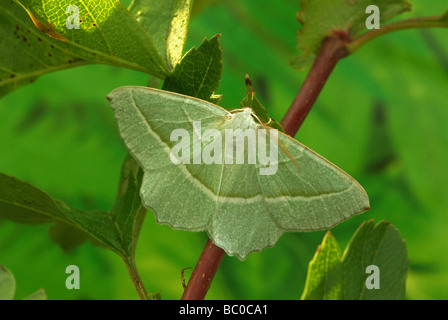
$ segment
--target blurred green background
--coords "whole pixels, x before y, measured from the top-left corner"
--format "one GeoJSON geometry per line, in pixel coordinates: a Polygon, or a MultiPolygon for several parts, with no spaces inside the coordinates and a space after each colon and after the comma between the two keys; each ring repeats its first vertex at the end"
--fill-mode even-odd
{"type": "MultiPolygon", "coordinates": [[[[370,196],[371,210],[336,227],[331,231],[344,247],[362,221],[370,219],[390,221],[399,229],[407,244],[411,263],[407,293],[409,299],[448,299],[448,214],[448,104],[448,30],[410,30],[389,35],[374,41],[338,65],[315,106],[296,138],[350,174],[362,184],[370,196]]],[[[29,182],[53,196],[81,209],[108,210],[112,205],[126,151],[105,97],[114,88],[125,85],[147,85],[149,76],[138,72],[105,66],[89,66],[42,76],[35,84],[20,89],[0,100],[0,171],[29,182]]],[[[300,8],[299,0],[197,1],[187,47],[198,46],[204,38],[220,33],[224,54],[224,75],[219,93],[225,94],[221,106],[237,107],[244,94],[244,74],[249,73],[260,99],[274,118],[281,120],[307,74],[293,70],[287,63],[296,53],[296,33],[300,26],[294,16],[300,8]]],[[[15,274],[18,285],[17,298],[22,298],[41,287],[45,289],[50,299],[138,299],[137,294],[120,258],[107,250],[87,244],[68,254],[52,243],[47,235],[48,225],[26,226],[0,220],[0,264],[7,266],[15,274]],[[81,290],[68,291],[65,287],[65,267],[72,264],[79,265],[81,272],[81,290]]],[[[208,294],[208,299],[298,299],[303,290],[308,264],[325,232],[283,234],[275,247],[253,254],[244,263],[233,257],[225,258],[208,294]]],[[[194,267],[206,241],[205,234],[171,230],[168,226],[156,226],[153,214],[149,213],[142,231],[137,252],[137,264],[147,288],[151,292],[161,291],[163,299],[179,299],[182,293],[180,270],[186,267],[194,267]]],[[[413,1],[414,10],[400,18],[442,14],[448,7],[440,0],[413,1]]]]}

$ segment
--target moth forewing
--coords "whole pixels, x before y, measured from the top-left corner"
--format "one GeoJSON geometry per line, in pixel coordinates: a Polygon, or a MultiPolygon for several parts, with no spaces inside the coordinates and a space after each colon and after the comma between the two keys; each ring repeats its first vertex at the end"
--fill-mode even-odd
{"type": "MultiPolygon", "coordinates": [[[[273,152],[277,152],[278,155],[278,149],[279,148],[291,159],[297,168],[299,174],[300,174],[300,170],[299,166],[297,162],[287,150],[280,142],[278,138],[278,130],[270,127],[267,125],[272,121],[271,117],[267,123],[264,123],[252,110],[251,116],[261,125],[262,125],[269,134],[271,139],[273,139],[276,143],[277,148],[274,148],[273,152]],[[275,132],[275,134],[271,133],[275,132]]],[[[272,146],[271,149],[272,151],[272,146]]]]}

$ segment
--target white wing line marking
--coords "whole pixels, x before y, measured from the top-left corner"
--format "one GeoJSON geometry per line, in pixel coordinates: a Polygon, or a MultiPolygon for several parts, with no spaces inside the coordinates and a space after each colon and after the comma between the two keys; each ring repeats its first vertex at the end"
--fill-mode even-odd
{"type": "MultiPolygon", "coordinates": [[[[325,197],[330,197],[347,192],[353,187],[353,183],[349,188],[340,191],[327,193],[318,194],[314,196],[278,196],[274,198],[267,197],[262,195],[262,194],[247,198],[241,197],[219,196],[219,200],[222,201],[232,203],[240,203],[245,200],[248,203],[252,203],[257,202],[264,199],[268,202],[273,203],[279,202],[284,200],[288,201],[295,200],[302,200],[308,202],[315,200],[319,200],[325,197]]],[[[187,179],[191,181],[201,190],[215,201],[219,201],[217,195],[200,181],[193,176],[184,164],[180,164],[176,167],[180,168],[185,175],[187,179]]],[[[149,123],[141,111],[136,103],[134,102],[138,114],[144,122],[148,130],[155,139],[158,140],[161,146],[165,152],[169,155],[171,151],[170,147],[163,141],[157,133],[153,131],[149,123]]]]}

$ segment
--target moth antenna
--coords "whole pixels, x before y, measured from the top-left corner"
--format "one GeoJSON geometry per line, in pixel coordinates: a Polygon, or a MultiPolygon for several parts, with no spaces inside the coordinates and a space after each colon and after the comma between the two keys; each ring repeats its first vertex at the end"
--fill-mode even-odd
{"type": "MultiPolygon", "coordinates": [[[[266,130],[271,137],[271,139],[274,139],[277,143],[277,144],[284,153],[292,160],[295,165],[297,169],[299,174],[300,174],[300,168],[297,162],[291,155],[281,144],[278,140],[271,135],[270,131],[271,127],[268,126],[264,123],[261,120],[255,113],[252,113],[252,114],[255,118],[266,130]]],[[[269,123],[273,120],[271,118],[268,123],[269,123]]]]}

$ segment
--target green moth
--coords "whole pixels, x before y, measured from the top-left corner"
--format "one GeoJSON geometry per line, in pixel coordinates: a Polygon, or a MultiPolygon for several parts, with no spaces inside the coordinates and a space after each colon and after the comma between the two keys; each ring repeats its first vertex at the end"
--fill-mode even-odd
{"type": "MultiPolygon", "coordinates": [[[[284,231],[311,231],[331,228],[354,215],[369,210],[369,201],[366,192],[354,179],[332,164],[288,135],[276,131],[277,135],[272,137],[269,128],[248,108],[230,112],[216,105],[192,97],[145,87],[125,87],[114,90],[108,97],[117,120],[120,133],[128,149],[145,171],[140,194],[144,205],[154,211],[158,224],[169,224],[172,228],[193,231],[206,231],[213,243],[225,250],[227,254],[236,256],[243,260],[252,252],[273,246],[284,231]],[[228,129],[234,129],[234,138],[239,139],[246,129],[266,130],[271,142],[275,140],[279,145],[276,163],[243,163],[221,161],[203,162],[189,155],[190,161],[173,161],[173,152],[180,139],[173,139],[173,132],[187,132],[194,137],[198,137],[202,148],[216,140],[211,137],[204,138],[203,133],[213,132],[224,137],[228,129]],[[276,171],[271,174],[262,174],[261,169],[276,164],[276,171]]],[[[268,152],[272,154],[273,146],[269,143],[268,152]]],[[[227,143],[222,143],[224,154],[227,143]]],[[[190,140],[192,150],[196,147],[190,140]]],[[[249,157],[247,149],[243,156],[249,157]]]]}

